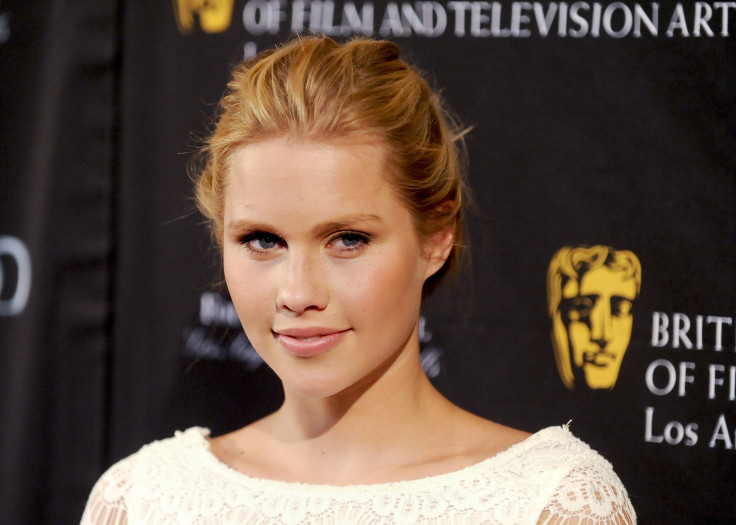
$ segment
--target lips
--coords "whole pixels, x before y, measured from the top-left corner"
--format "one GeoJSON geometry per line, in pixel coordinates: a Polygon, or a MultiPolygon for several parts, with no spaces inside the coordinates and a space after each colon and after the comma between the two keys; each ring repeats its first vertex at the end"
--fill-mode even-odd
{"type": "Polygon", "coordinates": [[[312,328],[305,328],[278,330],[273,331],[274,336],[285,349],[292,354],[298,357],[314,357],[325,353],[330,350],[342,340],[349,330],[339,330],[328,328],[314,327],[312,328]]]}
{"type": "Polygon", "coordinates": [[[611,352],[607,352],[604,348],[596,351],[586,351],[584,355],[584,360],[586,364],[588,364],[599,367],[604,367],[609,365],[615,360],[617,356],[611,352]]]}

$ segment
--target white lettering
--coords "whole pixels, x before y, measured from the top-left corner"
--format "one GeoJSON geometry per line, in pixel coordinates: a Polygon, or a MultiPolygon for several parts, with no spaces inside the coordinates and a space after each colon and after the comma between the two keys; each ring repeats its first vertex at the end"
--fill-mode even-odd
{"type": "Polygon", "coordinates": [[[654,407],[647,407],[645,411],[645,442],[660,443],[662,442],[664,438],[662,435],[654,436],[652,429],[653,425],[653,421],[654,407]]]}
{"type": "Polygon", "coordinates": [[[442,351],[436,347],[429,347],[421,352],[420,357],[422,366],[425,372],[430,379],[435,378],[441,373],[441,363],[442,351]]]}
{"type": "Polygon", "coordinates": [[[729,450],[733,448],[733,444],[729,435],[728,427],[724,416],[722,413],[719,418],[715,429],[709,443],[709,448],[715,448],[716,442],[720,440],[723,441],[724,448],[729,450]]]}
{"type": "Polygon", "coordinates": [[[215,325],[219,326],[235,328],[240,328],[241,326],[237,313],[232,302],[225,300],[220,294],[213,292],[203,292],[200,297],[200,304],[199,319],[201,324],[207,326],[215,325]]]}
{"type": "Polygon", "coordinates": [[[531,31],[525,28],[521,28],[522,24],[528,24],[530,20],[529,16],[523,11],[532,9],[532,5],[527,2],[513,2],[512,7],[511,35],[515,37],[527,37],[531,36],[531,31]]]}
{"type": "MultiPolygon", "coordinates": [[[[501,28],[501,17],[502,5],[498,2],[493,2],[492,7],[491,27],[490,32],[494,37],[507,37],[510,33],[510,29],[506,28],[501,28]]],[[[477,2],[472,5],[481,4],[488,5],[487,2],[477,2]]],[[[487,21],[489,17],[485,16],[485,20],[487,21]]],[[[484,34],[483,36],[488,36],[488,34],[484,34]]]]}
{"type": "Polygon", "coordinates": [[[243,58],[247,59],[256,55],[257,53],[257,43],[253,41],[249,41],[244,44],[243,49],[243,58]]]}
{"type": "Polygon", "coordinates": [[[675,30],[680,30],[683,37],[689,37],[684,11],[682,6],[679,2],[676,7],[670,22],[666,33],[668,37],[673,37],[675,30]]]}
{"type": "MultiPolygon", "coordinates": [[[[356,34],[370,36],[377,32],[383,37],[405,37],[413,35],[436,37],[443,35],[450,25],[455,37],[503,37],[526,38],[536,35],[546,39],[554,31],[558,37],[600,37],[601,33],[615,39],[621,39],[631,35],[639,39],[644,35],[659,36],[660,2],[645,3],[618,1],[607,3],[582,1],[568,2],[515,1],[507,3],[487,0],[451,0],[446,3],[436,0],[387,2],[382,15],[377,14],[374,1],[346,0],[340,3],[335,0],[247,0],[243,12],[243,22],[247,31],[252,35],[278,34],[289,10],[291,31],[297,34],[305,30],[328,35],[347,36],[356,34]]],[[[736,7],[736,2],[716,2],[698,1],[692,3],[692,21],[685,15],[689,5],[679,1],[672,9],[666,33],[667,37],[682,36],[714,36],[717,30],[721,36],[729,36],[729,19],[736,7]]]]}
{"type": "Polygon", "coordinates": [[[432,331],[427,328],[427,323],[426,318],[422,315],[420,315],[419,322],[419,338],[420,342],[425,343],[429,343],[432,339],[433,335],[432,331]]]}
{"type": "Polygon", "coordinates": [[[728,317],[714,316],[708,316],[705,321],[709,324],[716,324],[715,337],[715,342],[714,351],[720,351],[723,349],[722,332],[722,328],[724,324],[728,326],[732,326],[732,319],[728,317]]]}
{"type": "Polygon", "coordinates": [[[391,1],[387,6],[379,32],[382,37],[394,36],[404,36],[404,30],[398,5],[391,1]]]}
{"type": "Polygon", "coordinates": [[[698,423],[689,423],[685,428],[685,433],[687,437],[685,444],[688,446],[693,446],[697,444],[698,438],[697,431],[698,427],[698,423]]]}
{"type": "Polygon", "coordinates": [[[722,377],[716,377],[716,372],[725,372],[725,366],[720,364],[711,364],[709,367],[709,380],[708,395],[709,399],[715,399],[716,396],[715,391],[715,386],[721,386],[725,383],[722,377]]]}
{"type": "Polygon", "coordinates": [[[652,321],[652,330],[651,347],[663,347],[669,342],[669,335],[668,331],[669,319],[665,313],[659,312],[653,312],[652,321]]]}
{"type": "Polygon", "coordinates": [[[456,36],[461,37],[465,36],[465,12],[470,9],[471,3],[467,1],[452,1],[448,3],[447,7],[454,12],[455,18],[455,28],[454,32],[456,36]]]}
{"type": "Polygon", "coordinates": [[[690,328],[690,321],[687,315],[679,313],[673,313],[673,324],[672,347],[675,348],[679,348],[681,341],[686,349],[692,349],[693,346],[687,334],[690,328]]]}
{"type": "Polygon", "coordinates": [[[187,336],[184,345],[188,355],[192,357],[214,360],[223,360],[226,356],[226,349],[208,337],[206,329],[202,327],[197,327],[190,332],[187,336]]]}
{"type": "Polygon", "coordinates": [[[622,38],[629,34],[633,25],[633,16],[627,5],[621,2],[615,2],[607,6],[603,14],[603,27],[608,35],[614,38],[622,38]],[[614,30],[612,24],[612,18],[617,10],[622,11],[624,18],[623,26],[618,30],[614,30]]]}
{"type": "Polygon", "coordinates": [[[309,30],[314,33],[316,32],[320,32],[323,18],[323,4],[321,0],[311,0],[309,4],[310,5],[309,18],[309,30]]]}
{"type": "Polygon", "coordinates": [[[593,19],[592,23],[591,36],[598,37],[600,33],[600,25],[602,8],[601,4],[596,2],[593,6],[593,19]]]}
{"type": "Polygon", "coordinates": [[[648,388],[653,394],[661,396],[669,394],[674,388],[677,382],[677,373],[673,364],[664,359],[659,359],[652,362],[647,369],[645,376],[645,381],[648,388]],[[662,367],[667,371],[667,385],[663,388],[657,387],[654,383],[654,374],[657,368],[662,367]]]}
{"type": "MultiPolygon", "coordinates": [[[[267,32],[270,34],[277,34],[279,30],[281,20],[285,18],[281,4],[281,0],[249,0],[245,6],[243,12],[243,23],[247,31],[254,35],[260,35],[267,32]]],[[[320,3],[316,0],[315,3],[320,3]]]]}
{"type": "Polygon", "coordinates": [[[21,315],[26,308],[30,295],[32,276],[31,259],[30,254],[25,244],[18,238],[11,236],[0,236],[0,296],[5,295],[6,299],[0,299],[0,317],[5,316],[9,317],[21,315]],[[14,290],[10,293],[4,290],[4,275],[2,265],[2,257],[13,261],[17,270],[17,276],[14,290]]]}
{"type": "MultiPolygon", "coordinates": [[[[498,32],[494,32],[493,27],[487,27],[492,18],[486,13],[490,8],[492,12],[494,23],[498,24],[498,18],[500,18],[500,5],[494,1],[493,6],[487,2],[473,2],[471,6],[470,31],[472,36],[477,37],[487,37],[491,35],[499,36],[498,32]]],[[[508,36],[508,34],[501,36],[508,36]]]]}
{"type": "Polygon", "coordinates": [[[250,343],[244,333],[239,333],[228,346],[228,356],[232,359],[244,363],[247,370],[252,371],[256,370],[264,361],[250,343]]]}
{"type": "Polygon", "coordinates": [[[721,352],[728,343],[725,339],[730,333],[728,329],[734,326],[734,317],[711,315],[706,316],[702,315],[689,316],[683,313],[675,313],[671,314],[672,324],[668,315],[662,312],[653,312],[652,317],[650,346],[660,349],[670,343],[672,347],[676,349],[682,347],[688,349],[702,350],[709,344],[714,351],[721,352]],[[708,327],[713,326],[712,332],[708,327]],[[690,320],[694,318],[694,323],[690,320]],[[671,331],[667,331],[671,326],[671,331]]]}
{"type": "Polygon", "coordinates": [[[292,5],[291,22],[291,30],[295,33],[300,33],[303,29],[307,27],[307,23],[309,18],[307,10],[307,2],[303,0],[294,0],[292,5]]]}
{"type": "MultiPolygon", "coordinates": [[[[583,37],[588,33],[589,27],[588,21],[579,14],[580,9],[589,10],[590,6],[584,2],[575,2],[570,8],[569,12],[571,21],[579,25],[577,29],[570,29],[569,33],[572,37],[579,38],[583,37]]],[[[542,29],[540,25],[540,33],[542,29]]],[[[546,36],[546,33],[542,36],[546,36]]]]}
{"type": "MultiPolygon", "coordinates": [[[[424,35],[424,26],[421,19],[410,3],[403,3],[401,7],[402,18],[405,29],[405,34],[410,35],[412,30],[417,34],[424,35]]],[[[420,5],[417,2],[417,7],[420,5]]]]}
{"type": "MultiPolygon", "coordinates": [[[[435,37],[443,34],[447,25],[447,15],[445,9],[440,3],[433,1],[417,2],[413,5],[407,2],[401,4],[401,8],[394,2],[388,4],[379,32],[383,36],[409,36],[413,33],[424,36],[435,37]]],[[[464,13],[459,33],[464,34],[464,13]]],[[[455,31],[458,35],[458,24],[456,20],[455,31]]],[[[456,2],[451,9],[457,9],[456,2]]]]}
{"type": "Polygon", "coordinates": [[[666,424],[662,433],[657,435],[654,432],[654,407],[647,407],[645,411],[645,442],[658,443],[666,442],[670,445],[677,445],[683,442],[688,446],[694,446],[698,440],[697,430],[699,424],[690,422],[686,426],[677,421],[671,421],[666,424]]]}
{"type": "Polygon", "coordinates": [[[423,3],[423,10],[424,32],[425,36],[434,37],[440,36],[444,33],[447,26],[447,15],[445,10],[440,3],[433,1],[428,1],[423,3]]]}
{"type": "Polygon", "coordinates": [[[681,423],[676,421],[672,421],[667,424],[664,429],[664,437],[666,442],[671,445],[675,445],[679,444],[684,436],[684,428],[681,423]],[[675,430],[675,434],[673,435],[673,430],[675,430]]]}
{"type": "Polygon", "coordinates": [[[566,36],[567,32],[568,6],[566,3],[559,3],[558,30],[558,36],[562,37],[566,36]]]}
{"type": "Polygon", "coordinates": [[[685,385],[689,383],[690,384],[694,383],[694,378],[692,375],[688,375],[688,371],[695,370],[695,363],[691,362],[679,362],[679,371],[678,394],[679,397],[684,397],[686,394],[686,390],[685,385]]]}
{"type": "Polygon", "coordinates": [[[652,16],[650,17],[646,14],[640,4],[635,4],[634,9],[634,37],[641,37],[641,23],[643,22],[649,31],[651,35],[656,36],[658,35],[659,16],[659,4],[653,1],[651,5],[652,9],[652,16]]]}
{"type": "Polygon", "coordinates": [[[736,2],[715,2],[714,5],[715,9],[721,9],[721,30],[720,35],[724,37],[729,37],[729,9],[736,9],[736,2]]]}
{"type": "Polygon", "coordinates": [[[372,2],[363,4],[360,14],[353,2],[346,2],[343,9],[343,13],[341,25],[341,31],[343,35],[349,35],[354,33],[369,36],[373,35],[374,17],[374,10],[372,2]]]}
{"type": "MultiPolygon", "coordinates": [[[[533,5],[533,9],[535,16],[535,18],[539,32],[542,37],[547,37],[548,35],[557,10],[557,3],[550,3],[547,8],[547,13],[544,12],[543,4],[536,2],[533,5]]],[[[574,4],[578,5],[579,3],[574,4]]]]}
{"type": "MultiPolygon", "coordinates": [[[[719,364],[709,364],[708,399],[714,399],[717,397],[716,392],[716,387],[724,386],[724,379],[721,375],[726,371],[725,365],[719,364]]],[[[732,401],[736,400],[736,366],[733,365],[728,367],[728,400],[732,401]]]]}
{"type": "Polygon", "coordinates": [[[701,28],[705,33],[709,37],[715,36],[708,23],[712,17],[713,11],[710,5],[704,2],[695,2],[695,14],[693,26],[693,36],[699,37],[701,33],[701,28]]]}
{"type": "Polygon", "coordinates": [[[321,21],[318,28],[313,28],[318,30],[325,35],[335,35],[341,33],[341,28],[335,27],[334,19],[335,5],[333,0],[325,0],[322,2],[321,17],[314,17],[313,19],[320,19],[321,21]]]}

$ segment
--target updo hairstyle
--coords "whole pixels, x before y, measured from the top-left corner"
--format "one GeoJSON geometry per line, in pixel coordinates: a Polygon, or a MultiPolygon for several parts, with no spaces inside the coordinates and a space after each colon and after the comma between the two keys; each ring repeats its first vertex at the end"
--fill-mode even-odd
{"type": "Polygon", "coordinates": [[[429,87],[419,71],[402,60],[398,46],[392,42],[356,39],[341,45],[326,37],[302,37],[282,46],[262,52],[235,67],[225,95],[220,102],[219,115],[214,132],[205,143],[199,176],[195,175],[197,206],[209,221],[213,235],[221,247],[223,240],[224,194],[231,157],[236,150],[252,143],[287,136],[305,140],[325,141],[350,139],[377,140],[386,148],[390,181],[410,214],[420,241],[448,227],[454,228],[455,242],[446,264],[426,282],[424,292],[429,293],[444,275],[458,268],[463,238],[463,163],[459,158],[464,152],[461,131],[443,109],[439,96],[429,87]]]}

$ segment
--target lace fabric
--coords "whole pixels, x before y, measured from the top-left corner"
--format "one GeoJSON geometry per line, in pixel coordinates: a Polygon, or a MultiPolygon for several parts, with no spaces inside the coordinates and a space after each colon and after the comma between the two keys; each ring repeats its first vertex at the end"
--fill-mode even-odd
{"type": "Polygon", "coordinates": [[[636,517],[625,489],[607,461],[563,427],[547,428],[491,458],[458,471],[420,479],[381,484],[340,486],[294,483],[250,477],[223,464],[210,452],[207,429],[194,427],[165,440],[152,443],[110,468],[95,485],[82,518],[81,525],[245,524],[314,525],[360,524],[528,524],[557,525],[565,523],[619,525],[636,523],[636,517]]]}

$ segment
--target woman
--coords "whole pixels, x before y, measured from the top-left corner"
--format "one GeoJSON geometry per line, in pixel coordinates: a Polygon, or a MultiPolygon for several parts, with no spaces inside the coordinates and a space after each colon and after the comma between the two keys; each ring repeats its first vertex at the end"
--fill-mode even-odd
{"type": "Polygon", "coordinates": [[[421,298],[457,265],[462,241],[463,182],[455,143],[459,136],[442,111],[437,97],[392,43],[359,39],[340,46],[328,38],[305,38],[260,55],[236,67],[214,132],[205,150],[206,162],[197,181],[197,200],[221,248],[227,285],[249,340],[283,382],[285,402],[275,413],[230,434],[210,439],[207,429],[194,428],[150,445],[111,468],[95,486],[82,523],[632,523],[636,520],[625,490],[607,462],[561,426],[530,435],[475,416],[450,403],[428,382],[419,358],[418,320],[421,298]]]}

